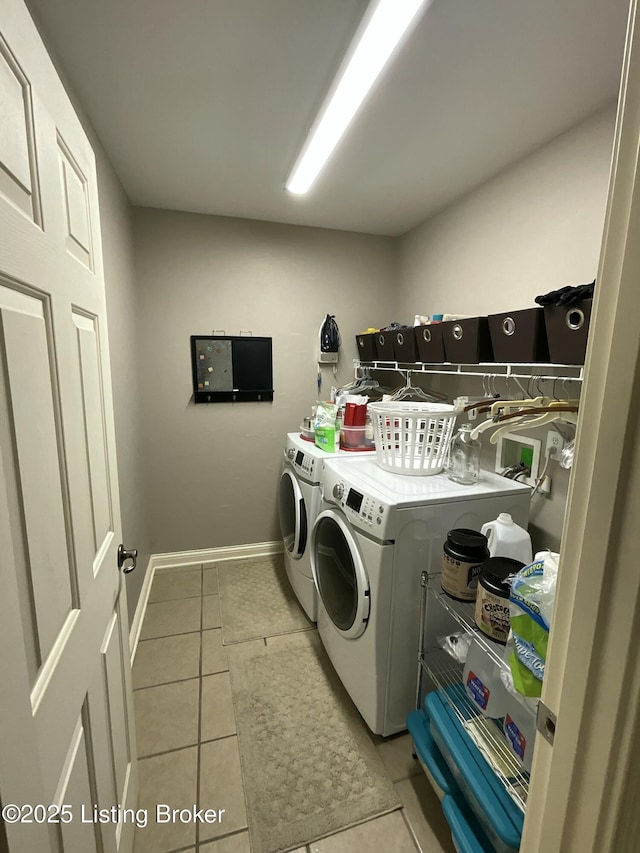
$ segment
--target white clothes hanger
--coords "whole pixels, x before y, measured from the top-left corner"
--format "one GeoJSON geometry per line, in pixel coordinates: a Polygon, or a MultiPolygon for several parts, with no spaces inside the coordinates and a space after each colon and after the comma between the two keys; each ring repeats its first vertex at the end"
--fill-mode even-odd
{"type": "Polygon", "coordinates": [[[471,438],[476,439],[482,433],[492,428],[496,428],[500,415],[508,414],[516,411],[522,408],[529,408],[540,407],[548,405],[552,402],[548,397],[542,396],[520,400],[498,400],[489,407],[489,411],[487,419],[474,428],[471,433],[471,438]]]}
{"type": "Polygon", "coordinates": [[[508,423],[498,428],[492,435],[490,439],[491,444],[497,444],[501,436],[506,434],[538,428],[549,424],[560,419],[568,423],[577,424],[578,415],[577,411],[566,411],[567,408],[577,408],[577,401],[556,401],[548,406],[556,410],[548,411],[532,418],[524,415],[522,420],[518,420],[512,423],[508,423]]]}
{"type": "Polygon", "coordinates": [[[427,402],[437,402],[447,399],[447,396],[438,392],[430,391],[426,391],[418,386],[412,385],[411,378],[412,371],[408,369],[404,386],[398,389],[388,398],[392,401],[399,401],[410,397],[414,400],[419,400],[427,402]]]}

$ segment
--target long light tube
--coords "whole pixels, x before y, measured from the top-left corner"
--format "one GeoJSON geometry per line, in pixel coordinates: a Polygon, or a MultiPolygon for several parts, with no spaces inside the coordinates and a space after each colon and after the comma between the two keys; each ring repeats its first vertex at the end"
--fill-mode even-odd
{"type": "Polygon", "coordinates": [[[304,194],[309,190],[339,142],[366,96],[385,66],[402,37],[421,10],[431,4],[432,0],[375,0],[369,8],[355,37],[345,60],[333,84],[296,164],[286,184],[286,189],[293,194],[304,194]]]}

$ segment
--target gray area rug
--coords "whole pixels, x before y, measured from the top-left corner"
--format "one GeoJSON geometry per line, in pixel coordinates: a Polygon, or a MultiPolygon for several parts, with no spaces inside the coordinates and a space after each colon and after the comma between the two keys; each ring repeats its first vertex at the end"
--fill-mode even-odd
{"type": "Polygon", "coordinates": [[[234,646],[230,651],[230,672],[246,800],[252,853],[276,853],[287,851],[401,806],[394,788],[362,720],[331,666],[315,630],[272,639],[266,646],[256,643],[234,646]]]}
{"type": "Polygon", "coordinates": [[[288,581],[282,554],[261,558],[221,562],[217,564],[222,627],[223,644],[241,643],[247,640],[267,637],[309,629],[312,625],[299,605],[288,581]]]}

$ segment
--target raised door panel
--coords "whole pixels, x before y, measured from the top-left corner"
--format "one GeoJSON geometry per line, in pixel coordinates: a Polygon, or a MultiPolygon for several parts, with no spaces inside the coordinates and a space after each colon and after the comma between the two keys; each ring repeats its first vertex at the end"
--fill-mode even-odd
{"type": "Polygon", "coordinates": [[[27,79],[5,41],[0,37],[0,193],[17,208],[36,223],[40,224],[40,213],[37,172],[34,139],[33,113],[30,86],[27,79]]]}
{"type": "Polygon", "coordinates": [[[63,851],[68,852],[97,853],[98,849],[96,835],[99,830],[98,824],[93,822],[93,807],[94,801],[92,778],[92,762],[88,751],[83,719],[79,720],[73,735],[61,777],[61,783],[55,797],[55,806],[69,806],[72,819],[63,818],[60,827],[63,851]]]}
{"type": "Polygon", "coordinates": [[[117,606],[102,649],[110,721],[111,753],[113,757],[114,780],[119,803],[127,800],[126,793],[131,767],[132,758],[127,723],[127,710],[125,702],[126,693],[124,671],[126,655],[126,650],[122,648],[121,612],[119,606],[117,606]]]}
{"type": "Polygon", "coordinates": [[[4,448],[14,479],[12,492],[18,502],[13,507],[14,546],[20,555],[19,586],[22,594],[21,611],[27,618],[25,642],[37,671],[46,661],[74,608],[75,579],[68,548],[68,519],[64,460],[58,414],[57,385],[50,354],[52,350],[51,329],[44,302],[35,297],[0,284],[0,340],[3,372],[6,377],[2,396],[4,448]],[[34,405],[39,414],[34,418],[34,405]]]}
{"type": "Polygon", "coordinates": [[[79,163],[59,133],[57,138],[62,189],[62,194],[66,224],[65,244],[67,251],[83,264],[89,270],[93,271],[93,258],[91,234],[91,224],[87,178],[79,163]]]}
{"type": "MultiPolygon", "coordinates": [[[[88,699],[89,715],[91,723],[91,736],[94,753],[96,788],[96,802],[101,809],[109,809],[121,802],[116,794],[115,781],[115,769],[110,731],[110,714],[108,704],[108,695],[106,675],[106,667],[101,664],[96,670],[93,682],[89,690],[88,699]]],[[[101,828],[102,841],[104,853],[115,853],[117,847],[114,827],[106,825],[101,828]]],[[[102,664],[103,655],[101,650],[100,655],[102,664]]]]}
{"type": "MultiPolygon", "coordinates": [[[[5,685],[1,707],[2,715],[0,729],[0,800],[4,805],[28,803],[32,805],[44,802],[43,788],[33,781],[33,768],[38,766],[38,753],[31,722],[30,687],[34,677],[21,642],[23,623],[19,605],[20,598],[15,575],[7,569],[11,564],[13,548],[12,496],[6,486],[9,479],[4,463],[6,457],[4,447],[0,447],[0,556],[1,593],[0,598],[0,662],[0,684],[5,685]],[[24,729],[32,736],[22,738],[17,733],[24,729]]],[[[6,841],[11,844],[11,851],[40,851],[50,853],[54,851],[45,824],[0,823],[0,839],[6,832],[6,841]]],[[[5,420],[0,416],[0,439],[5,420]]],[[[0,850],[4,851],[0,841],[0,850]]]]}
{"type": "Polygon", "coordinates": [[[76,331],[82,395],[82,431],[84,435],[84,448],[87,460],[92,522],[93,544],[92,562],[94,573],[99,570],[103,556],[113,537],[113,512],[108,470],[109,461],[105,422],[103,380],[100,365],[100,339],[96,318],[73,310],[73,321],[76,331]]]}
{"type": "MultiPolygon", "coordinates": [[[[89,691],[89,713],[96,785],[96,801],[101,809],[112,809],[123,803],[131,802],[131,788],[133,777],[132,751],[128,728],[128,710],[125,699],[127,693],[125,671],[127,651],[123,648],[122,639],[127,634],[121,630],[121,598],[117,604],[100,648],[100,663],[89,691]]],[[[104,853],[113,853],[120,848],[123,832],[132,830],[123,821],[123,813],[118,809],[115,820],[101,825],[101,840],[104,853]]]]}

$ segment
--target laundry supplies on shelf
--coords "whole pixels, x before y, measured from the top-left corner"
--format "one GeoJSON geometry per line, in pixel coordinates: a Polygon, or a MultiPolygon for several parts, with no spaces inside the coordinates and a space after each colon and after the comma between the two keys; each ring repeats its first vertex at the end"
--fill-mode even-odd
{"type": "Polygon", "coordinates": [[[536,555],[536,561],[516,574],[512,584],[510,599],[510,611],[511,633],[507,647],[513,682],[517,691],[525,696],[537,697],[541,696],[550,626],[556,587],[559,555],[548,551],[536,555]]]}
{"type": "Polygon", "coordinates": [[[475,609],[475,622],[479,629],[491,639],[501,643],[506,643],[510,628],[510,613],[509,604],[510,586],[509,579],[524,567],[524,563],[519,560],[494,555],[483,563],[478,584],[475,609]]]}
{"type": "Polygon", "coordinates": [[[338,408],[335,404],[324,402],[318,402],[316,409],[316,417],[314,425],[315,443],[319,448],[328,452],[333,452],[339,447],[339,437],[340,433],[337,424],[337,416],[338,408]]]}
{"type": "Polygon", "coordinates": [[[482,526],[481,532],[487,537],[489,551],[491,557],[507,557],[521,562],[524,566],[532,562],[532,549],[531,538],[528,532],[515,523],[508,513],[501,513],[496,519],[482,526]]]}

